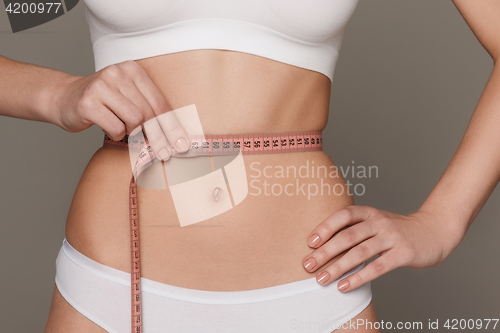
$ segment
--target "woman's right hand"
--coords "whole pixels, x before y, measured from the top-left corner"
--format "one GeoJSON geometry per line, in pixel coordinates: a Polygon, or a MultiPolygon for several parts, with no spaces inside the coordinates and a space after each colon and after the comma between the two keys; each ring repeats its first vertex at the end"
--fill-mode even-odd
{"type": "Polygon", "coordinates": [[[61,84],[55,102],[57,107],[55,120],[57,125],[65,130],[74,133],[84,130],[95,124],[101,128],[111,139],[118,141],[124,138],[125,134],[136,134],[140,129],[142,124],[149,142],[156,156],[163,160],[168,160],[171,155],[171,145],[179,152],[184,152],[188,150],[190,145],[188,136],[175,115],[162,94],[149,77],[145,70],[134,61],[126,61],[121,63],[109,66],[88,76],[71,76],[61,84]]]}

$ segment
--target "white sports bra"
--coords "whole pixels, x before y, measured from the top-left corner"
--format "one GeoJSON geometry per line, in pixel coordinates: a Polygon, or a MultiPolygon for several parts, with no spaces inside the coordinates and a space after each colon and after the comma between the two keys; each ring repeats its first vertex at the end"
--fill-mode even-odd
{"type": "Polygon", "coordinates": [[[197,49],[220,49],[244,52],[322,73],[332,80],[342,41],[345,27],[360,0],[141,0],[84,0],[93,46],[96,71],[112,64],[166,54],[197,49]]]}

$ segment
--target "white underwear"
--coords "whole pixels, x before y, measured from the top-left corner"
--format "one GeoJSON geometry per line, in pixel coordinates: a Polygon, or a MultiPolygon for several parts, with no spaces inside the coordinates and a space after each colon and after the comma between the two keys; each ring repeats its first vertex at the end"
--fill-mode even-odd
{"type": "MultiPolygon", "coordinates": [[[[344,294],[337,289],[337,283],[345,277],[362,269],[367,264],[364,262],[328,285],[323,287],[317,282],[315,277],[285,284],[260,289],[237,291],[209,291],[183,288],[162,283],[141,277],[143,312],[143,328],[146,333],[170,332],[177,333],[280,333],[291,332],[330,333],[363,311],[371,301],[372,296],[370,282],[344,294]]],[[[94,261],[76,250],[65,239],[56,260],[56,271],[55,282],[60,293],[76,310],[108,332],[115,333],[125,333],[131,331],[130,292],[130,274],[94,261]]]]}

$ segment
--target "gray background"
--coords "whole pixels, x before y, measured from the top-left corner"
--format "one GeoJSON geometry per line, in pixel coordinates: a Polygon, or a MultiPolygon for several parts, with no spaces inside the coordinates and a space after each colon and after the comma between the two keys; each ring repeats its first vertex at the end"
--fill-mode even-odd
{"type": "MultiPolygon", "coordinates": [[[[347,28],[333,83],[330,120],[324,135],[325,149],[337,165],[375,165],[379,167],[379,177],[367,180],[351,179],[366,184],[366,193],[355,202],[402,214],[414,212],[430,192],[447,165],[458,145],[493,66],[492,60],[476,39],[451,1],[421,0],[361,0],[347,28]]],[[[81,174],[93,153],[102,145],[103,133],[97,126],[73,135],[51,124],[0,117],[1,158],[0,197],[1,330],[7,332],[42,332],[46,322],[54,284],[55,260],[63,239],[65,222],[72,198],[81,174]]],[[[499,190],[496,189],[476,219],[462,243],[442,265],[428,269],[399,268],[372,282],[375,308],[380,321],[422,321],[426,328],[428,320],[500,318],[500,269],[498,263],[500,248],[495,241],[500,230],[499,190]]],[[[93,72],[93,58],[89,34],[84,15],[84,6],[81,2],[75,9],[54,21],[21,33],[11,34],[5,11],[0,13],[0,54],[16,60],[53,68],[77,75],[87,75],[93,72]]]]}

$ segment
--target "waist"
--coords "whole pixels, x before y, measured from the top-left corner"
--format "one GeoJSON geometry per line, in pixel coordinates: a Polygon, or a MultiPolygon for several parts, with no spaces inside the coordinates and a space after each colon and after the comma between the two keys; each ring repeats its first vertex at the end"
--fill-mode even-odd
{"type": "MultiPolygon", "coordinates": [[[[336,210],[354,203],[342,176],[334,171],[336,166],[326,153],[320,150],[294,153],[245,155],[243,159],[248,192],[245,198],[231,209],[198,222],[182,226],[174,202],[170,182],[166,182],[163,189],[138,186],[138,198],[143,276],[174,285],[197,289],[216,290],[240,289],[244,285],[250,288],[256,288],[294,281],[315,276],[302,268],[301,261],[312,250],[306,245],[307,237],[314,228],[336,210]],[[200,278],[200,272],[210,272],[214,278],[209,280],[200,278]],[[171,267],[182,267],[181,271],[171,267]]],[[[72,204],[66,228],[66,238],[84,253],[102,263],[126,271],[130,265],[128,215],[128,194],[131,171],[129,154],[126,150],[103,147],[96,152],[85,171],[72,204]]],[[[203,156],[190,159],[174,159],[181,162],[208,161],[212,159],[221,165],[225,156],[203,156]]],[[[196,200],[188,201],[185,210],[199,210],[196,200]]],[[[214,202],[211,190],[208,201],[215,206],[223,201],[214,202]]],[[[209,188],[215,184],[208,181],[209,188]]]]}
{"type": "MultiPolygon", "coordinates": [[[[173,156],[180,157],[215,156],[244,154],[275,154],[314,151],[319,151],[323,150],[322,137],[322,131],[295,131],[291,132],[261,133],[225,134],[188,135],[191,143],[189,152],[180,154],[173,151],[173,156]]],[[[103,143],[104,147],[133,151],[140,151],[149,145],[147,138],[141,133],[133,137],[127,135],[119,141],[114,141],[105,133],[103,143]]]]}
{"type": "MultiPolygon", "coordinates": [[[[208,135],[190,135],[191,147],[186,153],[174,153],[169,161],[157,160],[145,136],[126,137],[117,142],[105,135],[101,155],[105,155],[107,162],[102,161],[98,162],[101,174],[122,175],[120,182],[125,189],[127,174],[125,165],[129,165],[129,177],[132,173],[138,188],[138,200],[142,201],[140,214],[144,214],[145,225],[165,225],[163,217],[167,216],[171,227],[182,227],[202,222],[225,221],[223,215],[233,215],[240,211],[250,211],[252,206],[258,207],[269,216],[300,207],[309,212],[313,206],[323,207],[327,205],[340,206],[353,203],[347,184],[328,155],[323,152],[322,135],[321,131],[301,131],[301,132],[255,133],[208,135]],[[232,214],[227,214],[230,209],[237,210],[232,214]],[[119,151],[112,153],[107,148],[119,151]]],[[[328,209],[320,209],[321,214],[328,214],[328,209]]],[[[112,177],[107,176],[105,183],[109,183],[112,177]]]]}
{"type": "MultiPolygon", "coordinates": [[[[301,210],[313,223],[319,223],[336,210],[354,203],[349,187],[334,163],[322,149],[322,134],[318,131],[237,134],[231,135],[205,135],[201,141],[191,141],[194,147],[184,154],[194,158],[172,158],[166,162],[155,159],[153,151],[141,166],[139,174],[134,173],[138,188],[139,215],[142,226],[175,228],[222,225],[230,226],[252,224],[251,220],[260,217],[276,221],[287,215],[288,221],[299,220],[299,214],[288,217],[289,212],[301,210]],[[236,149],[232,145],[241,141],[241,149],[236,149]],[[231,147],[225,149],[219,149],[227,144],[231,147]]],[[[105,136],[103,146],[92,158],[81,180],[94,177],[93,192],[103,193],[103,201],[114,201],[116,205],[124,206],[127,202],[128,186],[135,162],[138,150],[147,151],[147,142],[134,142],[127,136],[118,143],[105,136]],[[136,150],[136,154],[129,154],[128,149],[136,150]]],[[[182,234],[190,231],[177,231],[182,234]]]]}

